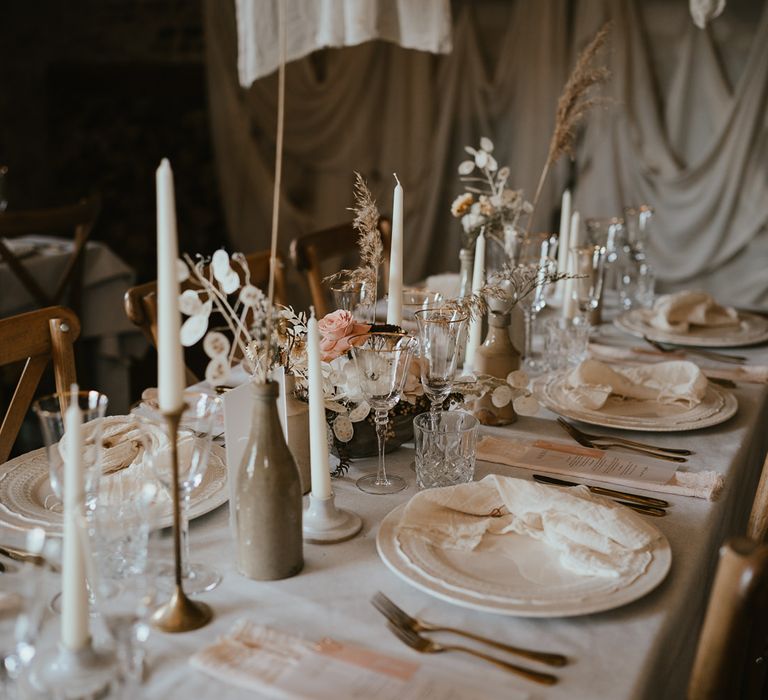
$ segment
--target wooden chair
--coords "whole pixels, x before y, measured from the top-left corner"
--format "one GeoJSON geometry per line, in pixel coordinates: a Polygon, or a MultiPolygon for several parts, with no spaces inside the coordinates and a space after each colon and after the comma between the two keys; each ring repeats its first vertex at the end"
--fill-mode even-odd
{"type": "Polygon", "coordinates": [[[742,700],[764,698],[768,645],[768,545],[743,538],[733,538],[721,548],[720,559],[698,644],[695,661],[688,688],[688,700],[742,700]]]}
{"type": "Polygon", "coordinates": [[[73,345],[80,332],[80,324],[76,315],[68,308],[55,306],[11,317],[0,319],[0,367],[23,362],[23,369],[0,427],[0,464],[7,460],[33,398],[37,387],[47,365],[52,359],[57,393],[66,394],[76,379],[73,345]]]}
{"type": "Polygon", "coordinates": [[[760,479],[754,499],[747,528],[747,536],[755,542],[762,543],[768,543],[768,455],[766,455],[763,465],[760,479]]]}
{"type": "MultiPolygon", "coordinates": [[[[124,307],[127,317],[142,331],[153,347],[157,348],[157,281],[153,281],[127,289],[124,297],[124,307]]],[[[251,282],[266,293],[268,287],[270,250],[245,255],[249,269],[251,282]]],[[[284,263],[278,252],[277,259],[278,264],[275,271],[275,299],[277,303],[286,304],[284,263]]],[[[196,383],[199,377],[187,367],[186,372],[186,377],[188,384],[196,383]]],[[[196,288],[194,282],[188,281],[181,285],[182,290],[196,288]]]]}
{"type": "MultiPolygon", "coordinates": [[[[358,234],[350,222],[334,227],[311,233],[296,238],[291,242],[290,253],[292,261],[296,269],[305,276],[318,319],[328,313],[330,309],[328,293],[322,282],[323,278],[322,264],[325,260],[357,251],[358,234]]],[[[389,267],[389,254],[391,238],[391,228],[389,220],[381,219],[379,225],[384,251],[384,263],[383,278],[386,283],[389,267]]]]}
{"type": "Polygon", "coordinates": [[[45,307],[55,305],[64,301],[64,293],[69,289],[68,304],[74,311],[79,311],[82,293],[82,277],[85,246],[100,210],[101,201],[99,196],[95,195],[68,206],[37,210],[7,211],[0,214],[0,259],[6,262],[11,270],[40,306],[45,307]],[[73,250],[59,280],[50,284],[41,284],[29,273],[23,263],[6,245],[2,238],[12,238],[29,235],[68,235],[73,232],[73,250]]]}

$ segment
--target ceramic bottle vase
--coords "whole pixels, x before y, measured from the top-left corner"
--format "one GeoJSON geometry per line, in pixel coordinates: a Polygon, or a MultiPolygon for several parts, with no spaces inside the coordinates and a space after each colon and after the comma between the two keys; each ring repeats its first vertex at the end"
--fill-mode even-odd
{"type": "Polygon", "coordinates": [[[302,513],[302,498],[300,478],[296,464],[284,439],[277,409],[278,386],[276,382],[253,383],[253,406],[250,433],[241,463],[236,474],[235,495],[235,524],[237,536],[237,569],[246,577],[257,580],[273,580],[286,578],[298,574],[303,566],[302,513]]]}
{"type": "MultiPolygon", "coordinates": [[[[489,327],[487,337],[483,343],[476,351],[474,362],[474,371],[480,374],[487,374],[504,380],[510,372],[520,368],[520,356],[511,341],[509,332],[511,317],[509,313],[500,313],[491,311],[488,315],[489,327]]],[[[475,416],[485,425],[508,425],[514,422],[517,417],[511,402],[505,406],[499,408],[493,405],[490,392],[475,402],[474,409],[475,416]]]]}
{"type": "Polygon", "coordinates": [[[311,487],[311,466],[309,436],[309,407],[307,402],[295,398],[295,379],[293,375],[286,374],[285,379],[287,434],[288,446],[298,468],[300,477],[302,493],[305,494],[309,492],[311,487]]]}

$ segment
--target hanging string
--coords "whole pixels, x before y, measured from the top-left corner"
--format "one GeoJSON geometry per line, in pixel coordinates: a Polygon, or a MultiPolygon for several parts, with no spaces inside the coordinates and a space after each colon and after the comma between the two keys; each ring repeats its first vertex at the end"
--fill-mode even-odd
{"type": "Polygon", "coordinates": [[[270,350],[273,315],[272,311],[274,304],[274,293],[278,229],[281,182],[284,123],[285,83],[286,49],[285,2],[278,1],[278,29],[279,51],[278,85],[277,125],[275,159],[275,168],[271,236],[268,293],[269,307],[270,311],[267,315],[266,332],[267,349],[270,350]]]}

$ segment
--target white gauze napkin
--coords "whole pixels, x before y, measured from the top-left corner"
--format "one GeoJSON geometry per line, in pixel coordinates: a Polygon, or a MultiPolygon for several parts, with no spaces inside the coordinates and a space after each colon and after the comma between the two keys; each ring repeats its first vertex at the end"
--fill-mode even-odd
{"type": "Polygon", "coordinates": [[[739,325],[739,319],[737,311],[730,307],[720,306],[708,293],[701,291],[684,291],[673,294],[660,296],[656,301],[652,309],[646,312],[646,321],[655,328],[662,330],[683,333],[689,332],[692,326],[703,327],[726,327],[739,325]]]}
{"type": "Polygon", "coordinates": [[[478,482],[422,491],[412,498],[406,507],[398,527],[398,537],[405,533],[419,536],[436,547],[471,551],[478,546],[485,533],[500,534],[513,532],[540,540],[559,552],[561,565],[577,574],[617,577],[644,569],[650,561],[649,547],[658,536],[655,530],[627,509],[609,500],[592,494],[584,486],[562,489],[515,478],[491,475],[478,482]]]}
{"type": "Polygon", "coordinates": [[[654,364],[616,369],[598,360],[586,359],[566,376],[563,388],[565,393],[576,403],[583,407],[593,410],[601,409],[611,395],[642,400],[652,400],[665,404],[677,404],[690,408],[700,403],[706,393],[708,381],[697,365],[688,361],[673,361],[654,364]]]}

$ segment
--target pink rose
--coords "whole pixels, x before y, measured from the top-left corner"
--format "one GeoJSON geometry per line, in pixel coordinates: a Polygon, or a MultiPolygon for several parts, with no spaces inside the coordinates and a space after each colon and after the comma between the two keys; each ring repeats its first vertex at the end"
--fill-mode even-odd
{"type": "Polygon", "coordinates": [[[352,340],[353,336],[364,334],[370,330],[370,325],[357,323],[351,313],[346,310],[338,310],[327,315],[318,321],[318,329],[321,336],[320,344],[321,358],[324,362],[329,362],[346,353],[353,344],[359,344],[364,338],[352,340]]]}

